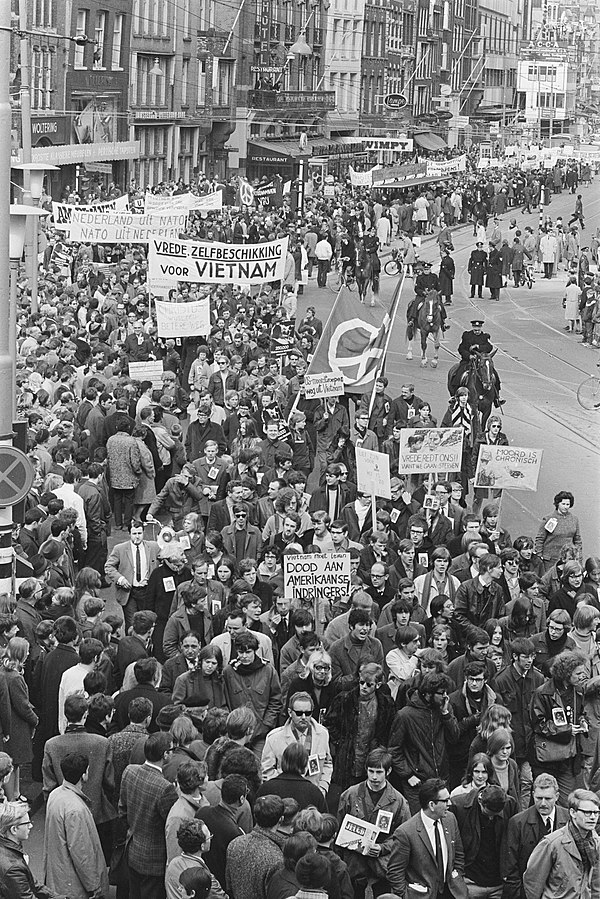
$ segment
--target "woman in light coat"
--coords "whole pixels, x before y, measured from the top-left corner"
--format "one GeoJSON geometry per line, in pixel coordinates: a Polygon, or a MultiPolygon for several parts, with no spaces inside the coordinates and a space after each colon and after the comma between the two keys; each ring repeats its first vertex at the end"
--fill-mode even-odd
{"type": "Polygon", "coordinates": [[[133,436],[138,444],[140,452],[142,471],[134,495],[134,518],[141,518],[151,504],[156,500],[155,473],[155,468],[151,452],[144,441],[144,434],[146,430],[146,426],[134,427],[133,436]]]}

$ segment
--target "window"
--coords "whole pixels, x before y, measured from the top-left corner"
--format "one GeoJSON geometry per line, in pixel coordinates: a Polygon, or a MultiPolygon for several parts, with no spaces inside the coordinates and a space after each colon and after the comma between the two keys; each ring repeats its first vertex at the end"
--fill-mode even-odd
{"type": "Polygon", "coordinates": [[[206,103],[206,64],[204,60],[198,60],[198,70],[197,93],[197,107],[203,108],[206,103]]]}
{"type": "Polygon", "coordinates": [[[215,106],[228,106],[231,100],[233,65],[233,60],[219,59],[214,61],[217,66],[216,94],[213,101],[215,106]]]}
{"type": "Polygon", "coordinates": [[[182,106],[187,106],[188,104],[189,73],[189,64],[190,60],[187,58],[182,59],[181,84],[181,102],[182,106]]]}
{"type": "Polygon", "coordinates": [[[134,0],[133,4],[132,13],[132,29],[134,34],[140,33],[140,0],[134,0]]]}
{"type": "Polygon", "coordinates": [[[111,69],[116,70],[121,68],[121,58],[123,34],[124,14],[116,14],[114,18],[111,63],[111,69]]]}
{"type": "MultiPolygon", "coordinates": [[[[89,11],[80,9],[77,13],[76,32],[76,36],[85,36],[87,33],[87,28],[89,11]]],[[[75,45],[74,58],[74,69],[84,69],[84,57],[85,45],[75,45]]]]}
{"type": "Polygon", "coordinates": [[[33,25],[39,27],[53,27],[52,4],[52,0],[35,0],[33,8],[33,25]]]}
{"type": "Polygon", "coordinates": [[[191,37],[190,30],[190,0],[183,0],[183,4],[182,8],[183,12],[183,38],[187,39],[191,37]]]}
{"type": "Polygon", "coordinates": [[[107,13],[104,11],[98,11],[96,15],[96,22],[94,34],[95,41],[93,69],[104,69],[105,40],[106,36],[107,13]]]}

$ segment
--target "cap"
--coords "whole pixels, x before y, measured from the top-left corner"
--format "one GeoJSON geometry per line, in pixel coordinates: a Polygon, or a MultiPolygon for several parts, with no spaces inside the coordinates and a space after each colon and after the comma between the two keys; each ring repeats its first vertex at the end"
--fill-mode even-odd
{"type": "Polygon", "coordinates": [[[162,730],[169,730],[174,721],[183,714],[185,710],[182,706],[172,705],[167,705],[161,708],[156,717],[156,725],[162,730]]]}
{"type": "Polygon", "coordinates": [[[482,327],[484,324],[484,319],[474,319],[476,320],[471,320],[471,325],[475,327],[482,327]]]}
{"type": "Polygon", "coordinates": [[[476,246],[483,246],[483,242],[481,241],[477,241],[476,246]]]}
{"type": "Polygon", "coordinates": [[[40,547],[40,552],[44,559],[50,562],[55,562],[60,558],[64,551],[64,544],[52,538],[48,538],[40,547]]]}
{"type": "Polygon", "coordinates": [[[432,265],[432,263],[428,261],[424,261],[420,264],[422,264],[422,267],[431,267],[432,265]]]}

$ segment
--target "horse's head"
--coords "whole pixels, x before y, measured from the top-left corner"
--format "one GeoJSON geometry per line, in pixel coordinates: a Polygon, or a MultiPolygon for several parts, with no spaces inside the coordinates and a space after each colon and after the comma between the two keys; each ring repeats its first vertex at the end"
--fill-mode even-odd
{"type": "Polygon", "coordinates": [[[492,389],[494,377],[494,368],[492,358],[495,352],[491,354],[478,353],[475,360],[475,365],[477,374],[482,386],[483,391],[487,393],[492,389]]]}

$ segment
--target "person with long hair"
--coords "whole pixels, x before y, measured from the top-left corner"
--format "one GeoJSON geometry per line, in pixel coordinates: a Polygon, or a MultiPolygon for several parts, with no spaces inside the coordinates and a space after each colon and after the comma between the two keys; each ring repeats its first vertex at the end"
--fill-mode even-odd
{"type": "Polygon", "coordinates": [[[506,666],[510,661],[510,653],[507,639],[506,639],[504,630],[498,618],[490,618],[482,625],[482,629],[487,633],[490,639],[490,646],[494,646],[501,650],[503,654],[503,661],[506,666]]]}
{"type": "Polygon", "coordinates": [[[500,727],[489,736],[487,742],[487,753],[494,769],[493,782],[501,786],[504,791],[520,804],[520,788],[519,773],[517,764],[511,756],[514,749],[512,734],[506,728],[500,727]]]}
{"type": "Polygon", "coordinates": [[[498,703],[493,703],[487,707],[481,716],[476,735],[471,744],[469,751],[469,761],[475,753],[486,751],[488,738],[496,730],[502,726],[512,733],[512,714],[505,706],[498,703]]]}
{"type": "Polygon", "coordinates": [[[589,727],[583,708],[585,686],[589,678],[586,657],[578,651],[563,651],[552,662],[549,679],[533,693],[531,713],[535,744],[535,760],[532,766],[534,777],[543,772],[550,773],[556,777],[559,787],[559,804],[565,805],[569,794],[575,789],[577,775],[580,771],[582,762],[581,737],[588,735],[589,727]]]}
{"type": "Polygon", "coordinates": [[[101,575],[96,569],[89,567],[84,567],[79,572],[76,578],[74,587],[75,591],[75,612],[76,620],[80,622],[84,621],[86,616],[83,607],[86,599],[99,596],[102,584],[101,575]]]}
{"type": "Polygon", "coordinates": [[[521,595],[515,599],[510,608],[509,614],[498,619],[499,625],[502,628],[504,636],[504,642],[508,644],[518,637],[529,637],[538,632],[537,622],[535,621],[532,604],[529,598],[525,595],[521,595]]]}
{"type": "Polygon", "coordinates": [[[223,539],[219,531],[211,530],[206,533],[205,540],[204,551],[200,559],[208,563],[208,577],[214,580],[218,564],[225,555],[223,539]]]}
{"type": "Polygon", "coordinates": [[[560,608],[567,610],[572,620],[576,608],[579,602],[583,600],[585,595],[584,584],[584,575],[582,566],[580,562],[576,560],[570,560],[565,562],[560,580],[560,588],[550,596],[548,607],[549,613],[560,608]]]}
{"type": "Polygon", "coordinates": [[[600,557],[591,556],[586,559],[584,565],[584,573],[583,588],[587,594],[591,596],[593,600],[593,604],[600,610],[600,557]]]}
{"type": "Polygon", "coordinates": [[[536,656],[534,664],[547,678],[550,674],[550,669],[555,657],[566,650],[575,650],[575,644],[570,635],[572,620],[568,612],[561,607],[551,612],[548,617],[545,630],[535,635],[531,638],[535,648],[536,656]]]}
{"type": "Polygon", "coordinates": [[[1,662],[3,675],[7,686],[10,703],[11,719],[10,739],[4,742],[4,748],[12,758],[14,767],[10,779],[6,784],[6,793],[10,801],[20,800],[20,767],[31,762],[33,758],[32,743],[33,733],[39,722],[38,717],[29,699],[29,692],[23,673],[30,649],[28,641],[21,637],[13,637],[8,644],[6,653],[1,662]]]}
{"type": "Polygon", "coordinates": [[[483,752],[478,752],[471,757],[468,763],[465,774],[460,784],[453,789],[451,793],[451,798],[457,796],[466,794],[475,790],[479,791],[492,782],[494,775],[494,769],[491,761],[488,755],[483,752]]]}
{"type": "Polygon", "coordinates": [[[223,659],[221,651],[217,646],[209,645],[201,648],[194,668],[178,676],[175,681],[172,696],[172,701],[177,704],[181,703],[188,708],[201,707],[207,710],[211,708],[227,708],[222,676],[223,668],[223,659]]]}

